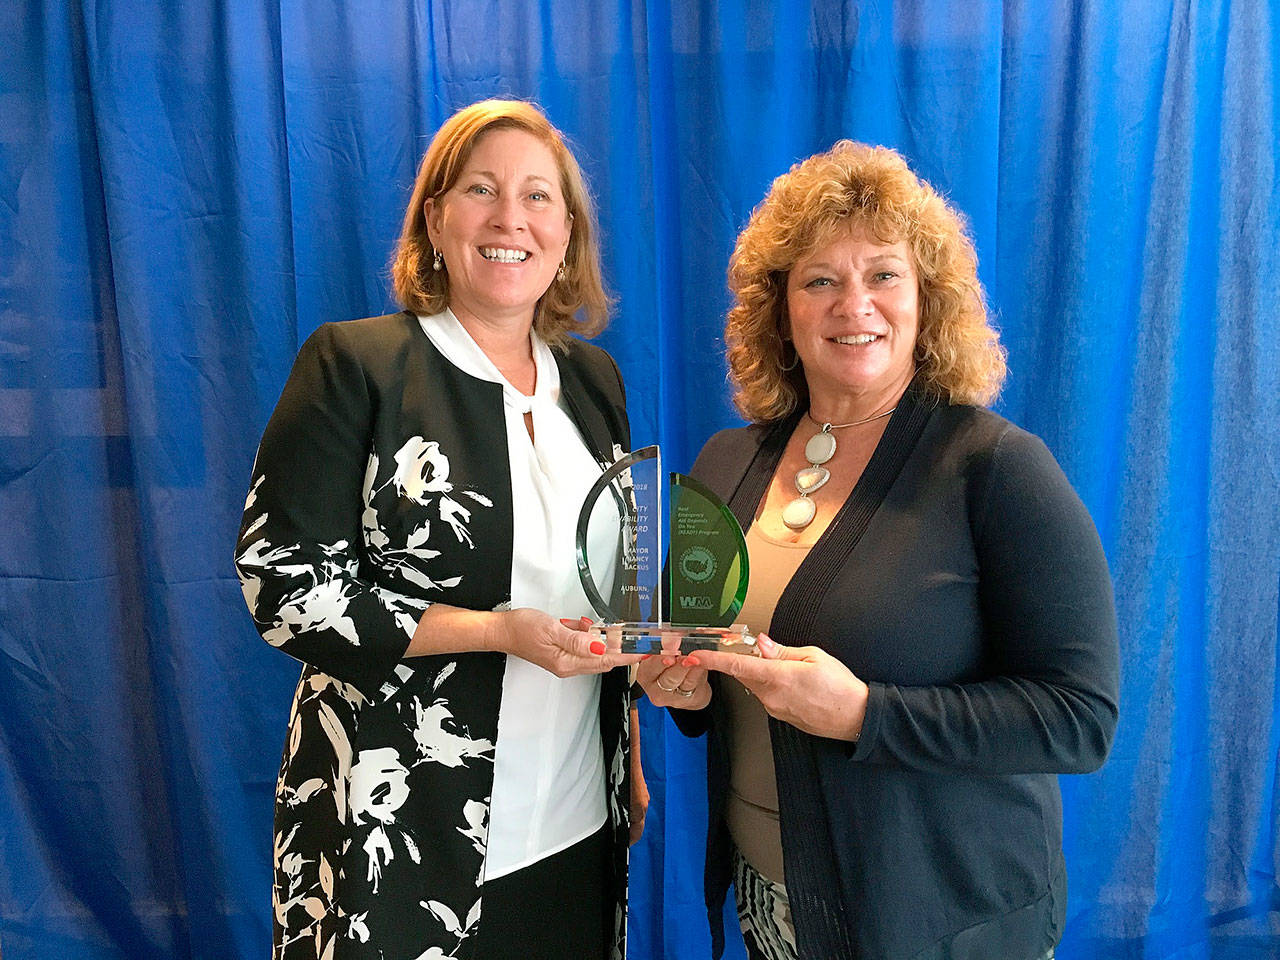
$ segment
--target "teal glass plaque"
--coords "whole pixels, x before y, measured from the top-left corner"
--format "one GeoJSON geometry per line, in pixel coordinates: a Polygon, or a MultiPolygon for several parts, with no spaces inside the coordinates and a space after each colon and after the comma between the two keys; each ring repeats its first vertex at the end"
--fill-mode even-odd
{"type": "Polygon", "coordinates": [[[590,490],[579,515],[576,542],[578,571],[584,591],[601,621],[594,627],[613,650],[644,653],[722,649],[746,653],[756,653],[754,639],[743,625],[735,622],[747,594],[749,566],[745,537],[735,517],[713,491],[692,477],[663,471],[659,448],[651,445],[624,456],[608,468],[590,490]]]}

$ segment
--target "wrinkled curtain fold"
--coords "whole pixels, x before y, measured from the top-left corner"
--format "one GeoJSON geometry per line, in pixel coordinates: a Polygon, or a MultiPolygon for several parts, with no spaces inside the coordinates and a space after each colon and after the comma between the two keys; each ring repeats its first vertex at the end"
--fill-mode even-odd
{"type": "MultiPolygon", "coordinates": [[[[302,339],[323,322],[392,311],[387,265],[419,159],[432,133],[454,109],[489,95],[534,98],[569,136],[598,201],[607,281],[619,304],[603,341],[624,369],[636,445],[660,441],[673,469],[687,469],[705,437],[736,422],[722,360],[726,265],[736,234],[777,174],[842,137],[892,145],[968,215],[1013,374],[998,409],[1046,440],[1096,518],[1115,580],[1122,641],[1122,719],[1112,759],[1098,775],[1062,778],[1071,900],[1061,958],[1272,958],[1280,941],[1277,646],[1280,633],[1280,403],[1276,64],[1280,31],[1266,0],[1096,0],[958,5],[941,0],[500,3],[471,0],[348,3],[17,0],[0,8],[0,550],[0,952],[7,960],[265,957],[270,941],[271,798],[296,665],[258,640],[229,561],[257,440],[302,339]]],[[[691,959],[709,955],[701,890],[705,797],[701,749],[645,704],[642,743],[654,801],[644,842],[632,850],[631,957],[691,959]]]]}

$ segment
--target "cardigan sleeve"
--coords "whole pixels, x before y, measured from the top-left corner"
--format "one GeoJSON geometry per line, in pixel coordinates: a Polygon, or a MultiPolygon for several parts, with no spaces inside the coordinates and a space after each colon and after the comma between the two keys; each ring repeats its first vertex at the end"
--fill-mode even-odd
{"type": "Polygon", "coordinates": [[[357,688],[367,699],[377,699],[379,688],[403,656],[427,602],[378,586],[361,575],[363,483],[369,462],[374,405],[364,371],[352,347],[344,343],[339,324],[325,324],[304,343],[259,446],[234,558],[248,608],[263,639],[291,656],[357,688]]]}
{"type": "Polygon", "coordinates": [[[995,445],[971,504],[971,525],[979,569],[979,593],[986,652],[986,679],[976,682],[914,687],[872,682],[861,738],[851,751],[854,759],[926,770],[965,769],[996,774],[1089,772],[1101,766],[1111,746],[1118,715],[1118,664],[1117,631],[1111,581],[1100,542],[1090,516],[1045,445],[1035,436],[1011,427],[995,445]]]}

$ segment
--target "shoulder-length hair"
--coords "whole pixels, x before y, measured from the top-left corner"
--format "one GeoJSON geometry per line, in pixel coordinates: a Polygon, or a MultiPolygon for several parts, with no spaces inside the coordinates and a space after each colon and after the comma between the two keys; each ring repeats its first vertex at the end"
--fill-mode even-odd
{"type": "Polygon", "coordinates": [[[603,288],[595,210],[580,167],[561,134],[535,105],[523,101],[490,99],[470,105],[453,114],[436,133],[421,161],[390,270],[397,299],[405,309],[418,314],[438,314],[450,304],[449,270],[433,270],[434,251],[427,234],[425,201],[442,197],[455,185],[480,137],[493,130],[514,129],[525,131],[547,145],[555,158],[572,227],[564,261],[563,279],[558,274],[535,308],[534,328],[544,340],[556,346],[570,332],[592,337],[605,327],[612,301],[603,288]]]}
{"type": "Polygon", "coordinates": [[[807,158],[776,179],[739,236],[729,264],[728,283],[735,302],[727,314],[726,339],[735,406],[750,421],[765,422],[782,419],[809,399],[804,373],[786,339],[786,295],[788,274],[798,261],[852,228],[862,228],[884,243],[907,242],[918,275],[920,312],[915,359],[925,387],[949,403],[989,404],[998,393],[1006,374],[1006,353],[989,318],[977,271],[976,253],[963,218],[893,150],[841,140],[828,151],[807,158]]]}

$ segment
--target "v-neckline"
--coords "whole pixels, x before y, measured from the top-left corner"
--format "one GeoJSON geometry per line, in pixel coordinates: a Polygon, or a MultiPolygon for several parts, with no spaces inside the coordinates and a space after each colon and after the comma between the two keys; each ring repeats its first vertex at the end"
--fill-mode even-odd
{"type": "MultiPolygon", "coordinates": [[[[809,548],[809,552],[779,599],[775,612],[789,605],[789,596],[806,584],[808,593],[821,592],[817,585],[827,578],[810,576],[817,569],[834,569],[855,548],[866,526],[886,496],[938,401],[926,391],[918,376],[908,387],[886,427],[858,481],[825,530],[809,548]]],[[[745,532],[753,525],[756,513],[803,411],[796,411],[770,428],[730,499],[729,506],[745,532]]]]}

